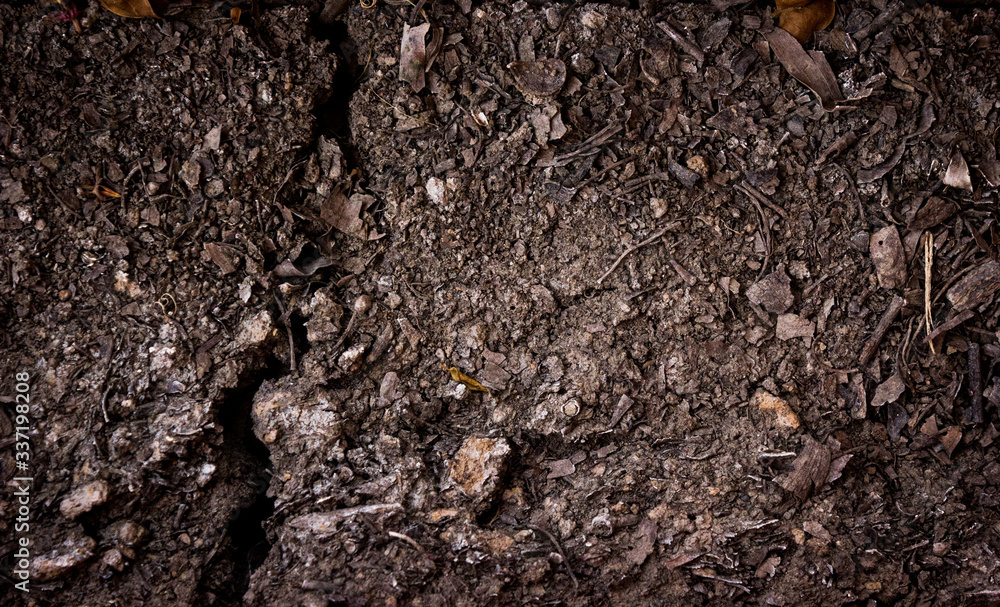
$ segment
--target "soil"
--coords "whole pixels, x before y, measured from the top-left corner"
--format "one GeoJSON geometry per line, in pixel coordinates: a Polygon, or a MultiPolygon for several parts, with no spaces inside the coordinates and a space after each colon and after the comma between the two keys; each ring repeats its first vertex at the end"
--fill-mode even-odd
{"type": "Polygon", "coordinates": [[[0,107],[0,400],[3,605],[917,605],[1000,604],[998,247],[999,11],[983,6],[840,1],[834,23],[805,45],[826,57],[847,100],[830,112],[774,58],[769,41],[772,7],[759,4],[488,2],[248,3],[235,25],[228,5],[186,2],[170,6],[164,19],[122,20],[93,2],[80,8],[81,35],[59,17],[59,6],[32,1],[0,6],[3,103],[0,107]],[[30,537],[30,593],[16,588],[20,537],[30,537]],[[30,488],[30,532],[14,528],[22,488],[30,488]],[[21,442],[31,445],[28,466],[17,467],[21,442]]]}

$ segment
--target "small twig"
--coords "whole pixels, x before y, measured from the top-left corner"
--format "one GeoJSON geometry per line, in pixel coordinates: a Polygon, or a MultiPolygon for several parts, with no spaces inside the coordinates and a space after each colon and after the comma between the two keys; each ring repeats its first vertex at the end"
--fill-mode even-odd
{"type": "Polygon", "coordinates": [[[678,32],[665,22],[661,22],[656,24],[683,50],[694,57],[699,63],[703,63],[705,58],[703,51],[678,32]]]}
{"type": "Polygon", "coordinates": [[[924,343],[928,343],[940,335],[960,325],[974,316],[974,312],[971,310],[965,310],[936,328],[927,335],[924,340],[924,343]]]}
{"type": "Polygon", "coordinates": [[[425,549],[417,542],[409,536],[402,533],[397,532],[393,531],[388,531],[387,534],[391,537],[402,540],[409,544],[422,553],[425,553],[425,549]]]}
{"type": "Polygon", "coordinates": [[[623,127],[622,123],[616,122],[608,125],[580,144],[578,148],[572,151],[556,157],[546,166],[562,166],[569,163],[571,159],[603,145],[620,131],[623,127]]]}
{"type": "Polygon", "coordinates": [[[861,42],[872,34],[879,31],[899,14],[903,7],[903,3],[899,1],[891,2],[878,16],[876,16],[868,26],[854,33],[852,37],[857,42],[861,42]]]}
{"type": "Polygon", "coordinates": [[[579,587],[579,583],[570,565],[568,558],[556,538],[549,532],[544,529],[529,525],[527,527],[531,530],[545,535],[553,545],[562,559],[567,572],[574,584],[575,589],[579,587]]]}
{"type": "MultiPolygon", "coordinates": [[[[930,232],[926,232],[924,237],[924,318],[927,334],[930,335],[933,331],[933,326],[931,308],[931,288],[933,257],[933,236],[930,232]]],[[[932,339],[929,343],[932,354],[936,355],[936,349],[932,339]]]]}
{"type": "Polygon", "coordinates": [[[894,321],[896,317],[900,312],[905,302],[905,298],[895,295],[885,311],[872,335],[866,343],[862,351],[859,361],[859,366],[865,366],[870,362],[889,327],[894,321]]]}
{"type": "Polygon", "coordinates": [[[616,269],[626,257],[637,250],[654,242],[663,236],[669,230],[676,226],[676,222],[672,222],[659,230],[654,235],[638,244],[631,247],[619,256],[612,266],[597,280],[597,284],[601,285],[606,278],[616,269]]]}
{"type": "Polygon", "coordinates": [[[761,192],[752,186],[746,183],[741,183],[734,186],[739,190],[763,204],[785,219],[789,219],[788,213],[782,208],[771,201],[761,192]]]}
{"type": "Polygon", "coordinates": [[[980,344],[970,341],[968,349],[968,384],[970,392],[970,406],[965,412],[965,422],[974,424],[983,422],[983,395],[981,369],[980,344]]]}
{"type": "Polygon", "coordinates": [[[297,369],[295,354],[294,340],[289,318],[291,313],[290,309],[286,311],[284,306],[276,293],[273,294],[281,315],[278,320],[285,328],[289,343],[290,361],[290,370],[294,373],[297,369]]]}
{"type": "Polygon", "coordinates": [[[866,217],[862,201],[851,174],[841,165],[837,163],[831,163],[830,166],[837,168],[844,175],[857,203],[861,220],[865,221],[866,217]]]}

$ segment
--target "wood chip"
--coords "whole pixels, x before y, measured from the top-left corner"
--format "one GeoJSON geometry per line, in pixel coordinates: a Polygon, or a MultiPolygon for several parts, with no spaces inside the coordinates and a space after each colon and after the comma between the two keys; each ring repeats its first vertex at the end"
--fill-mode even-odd
{"type": "Polygon", "coordinates": [[[807,499],[811,493],[824,485],[829,474],[831,461],[830,448],[806,436],[804,448],[793,462],[793,470],[780,481],[781,486],[802,500],[807,499]]]}
{"type": "Polygon", "coordinates": [[[898,369],[893,375],[877,387],[871,401],[871,407],[878,408],[888,403],[896,402],[905,390],[905,384],[898,369]]]}
{"type": "Polygon", "coordinates": [[[949,289],[946,296],[956,312],[973,309],[986,302],[991,300],[996,292],[1000,287],[1000,263],[992,260],[981,264],[970,272],[963,278],[949,289]]]}
{"type": "Polygon", "coordinates": [[[576,470],[574,463],[569,459],[561,459],[549,463],[550,472],[547,476],[548,479],[554,479],[572,475],[576,470]]]}

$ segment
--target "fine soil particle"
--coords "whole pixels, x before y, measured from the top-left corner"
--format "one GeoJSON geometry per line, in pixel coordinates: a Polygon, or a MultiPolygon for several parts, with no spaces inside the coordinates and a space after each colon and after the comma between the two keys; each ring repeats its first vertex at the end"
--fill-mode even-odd
{"type": "Polygon", "coordinates": [[[122,20],[92,2],[80,9],[80,36],[51,3],[0,5],[0,87],[0,300],[0,475],[9,489],[31,476],[31,594],[13,588],[16,499],[11,489],[0,495],[4,596],[26,605],[390,605],[997,604],[1000,543],[998,268],[999,17],[995,8],[840,1],[832,25],[805,44],[810,61],[827,61],[844,99],[820,99],[787,73],[772,52],[772,8],[762,4],[488,2],[348,3],[250,3],[235,24],[229,8],[177,2],[158,19],[122,20]],[[13,377],[30,374],[31,412],[18,422],[13,377]],[[28,470],[19,469],[14,426],[28,421],[28,470]]]}

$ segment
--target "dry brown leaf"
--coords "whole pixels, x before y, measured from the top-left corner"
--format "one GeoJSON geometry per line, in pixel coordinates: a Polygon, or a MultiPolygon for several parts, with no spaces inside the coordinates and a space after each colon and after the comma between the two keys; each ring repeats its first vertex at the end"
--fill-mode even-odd
{"type": "Polygon", "coordinates": [[[960,151],[956,150],[953,154],[943,180],[944,184],[951,187],[973,191],[968,165],[960,151]]]}
{"type": "Polygon", "coordinates": [[[822,52],[818,51],[805,51],[799,41],[790,33],[783,29],[777,28],[763,35],[764,36],[778,60],[790,75],[812,90],[819,98],[825,110],[831,111],[845,98],[840,89],[833,71],[822,52]]]}
{"type": "Polygon", "coordinates": [[[830,472],[831,452],[828,447],[806,436],[804,447],[793,462],[793,471],[788,474],[780,480],[781,486],[804,501],[814,490],[819,490],[825,484],[830,472]]]}
{"type": "Polygon", "coordinates": [[[158,18],[162,18],[160,14],[167,4],[165,0],[100,0],[101,5],[107,10],[117,15],[128,18],[144,18],[149,17],[158,18]]]}
{"type": "Polygon", "coordinates": [[[463,384],[468,388],[474,391],[485,392],[489,392],[489,390],[477,381],[465,374],[456,367],[448,367],[444,365],[440,365],[441,369],[448,371],[453,380],[463,384]]]}
{"type": "Polygon", "coordinates": [[[779,20],[779,27],[787,31],[803,44],[807,43],[814,32],[828,27],[835,17],[835,0],[776,0],[776,10],[774,14],[779,20]]]}
{"type": "Polygon", "coordinates": [[[514,79],[516,87],[526,96],[547,97],[554,95],[561,89],[565,82],[567,73],[565,63],[558,59],[544,59],[533,61],[517,61],[510,63],[507,67],[514,79]]]}
{"type": "Polygon", "coordinates": [[[415,93],[424,89],[425,83],[426,51],[425,38],[430,28],[430,23],[425,23],[419,26],[411,28],[408,24],[404,24],[400,50],[400,58],[399,79],[410,84],[415,93]]]}
{"type": "Polygon", "coordinates": [[[978,167],[983,176],[990,185],[994,187],[1000,187],[1000,164],[997,160],[995,147],[990,146],[985,156],[980,163],[978,167]]]}
{"type": "Polygon", "coordinates": [[[951,426],[944,435],[939,437],[939,440],[947,455],[950,457],[961,440],[963,434],[960,427],[956,426],[951,426]]]}
{"type": "Polygon", "coordinates": [[[334,190],[322,205],[320,217],[326,224],[344,233],[361,238],[365,237],[364,223],[360,218],[360,214],[363,209],[365,197],[357,194],[348,197],[340,188],[334,190]]]}

